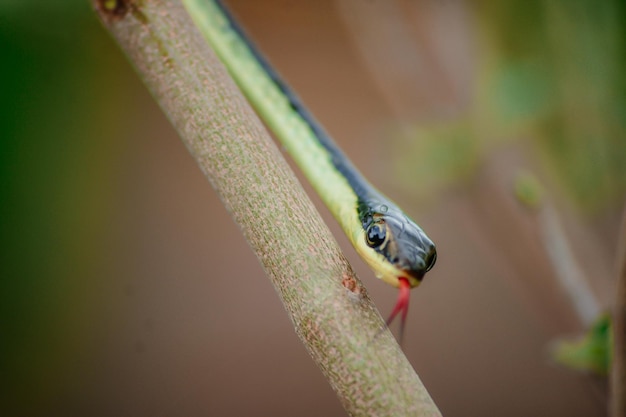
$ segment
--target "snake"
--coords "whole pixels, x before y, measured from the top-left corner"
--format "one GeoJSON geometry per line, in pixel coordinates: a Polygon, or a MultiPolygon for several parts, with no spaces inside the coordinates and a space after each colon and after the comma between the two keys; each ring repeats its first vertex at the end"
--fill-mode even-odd
{"type": "Polygon", "coordinates": [[[255,45],[222,2],[217,0],[182,0],[195,24],[257,113],[293,159],[339,224],[358,254],[373,271],[376,277],[399,289],[396,303],[386,322],[388,327],[399,313],[401,318],[400,336],[402,340],[410,299],[410,290],[421,283],[425,275],[435,264],[437,257],[436,246],[419,225],[412,220],[394,203],[369,183],[304,105],[302,101],[279,75],[255,45]]]}

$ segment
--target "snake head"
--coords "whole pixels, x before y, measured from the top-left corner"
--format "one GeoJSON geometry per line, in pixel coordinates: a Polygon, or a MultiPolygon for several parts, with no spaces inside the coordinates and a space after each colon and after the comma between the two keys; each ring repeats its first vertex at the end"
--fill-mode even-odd
{"type": "Polygon", "coordinates": [[[435,245],[419,226],[405,215],[400,209],[388,203],[380,204],[369,202],[361,217],[364,233],[364,244],[378,255],[366,259],[380,278],[395,286],[399,286],[399,278],[406,278],[412,287],[418,286],[425,274],[434,266],[437,257],[435,245]]]}

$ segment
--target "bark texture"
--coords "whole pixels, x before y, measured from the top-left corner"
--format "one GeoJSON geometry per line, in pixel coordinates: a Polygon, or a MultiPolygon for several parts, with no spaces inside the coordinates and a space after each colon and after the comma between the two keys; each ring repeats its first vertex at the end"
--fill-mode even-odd
{"type": "Polygon", "coordinates": [[[279,294],[300,338],[331,384],[349,414],[356,416],[436,416],[441,414],[389,332],[378,334],[383,321],[328,230],[255,114],[193,24],[179,0],[92,0],[103,23],[116,39],[159,104],[177,130],[184,143],[238,224],[279,294]]]}

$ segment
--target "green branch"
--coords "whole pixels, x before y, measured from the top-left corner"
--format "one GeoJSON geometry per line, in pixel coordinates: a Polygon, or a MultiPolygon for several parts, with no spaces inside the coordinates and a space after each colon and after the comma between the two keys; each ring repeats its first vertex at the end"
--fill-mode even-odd
{"type": "Polygon", "coordinates": [[[299,336],[332,385],[349,414],[356,416],[439,416],[440,412],[388,331],[376,336],[383,322],[331,235],[254,113],[177,0],[94,0],[96,8],[104,24],[116,39],[170,120],[201,169],[217,191],[264,267],[267,274],[280,296],[299,336]]]}

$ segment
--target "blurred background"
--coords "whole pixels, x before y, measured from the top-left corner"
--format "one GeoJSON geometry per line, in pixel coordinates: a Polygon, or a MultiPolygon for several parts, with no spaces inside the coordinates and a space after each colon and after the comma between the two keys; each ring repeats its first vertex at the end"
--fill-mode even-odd
{"type": "MultiPolygon", "coordinates": [[[[606,377],[564,369],[552,361],[549,347],[559,338],[580,335],[611,304],[616,244],[626,188],[626,5],[616,0],[595,1],[325,0],[228,0],[228,4],[257,43],[368,178],[416,218],[438,245],[439,261],[413,296],[404,349],[444,416],[596,416],[606,414],[606,377]]],[[[275,292],[232,220],[128,62],[97,20],[88,1],[1,0],[0,5],[0,135],[0,185],[4,201],[0,208],[0,414],[8,416],[345,415],[338,400],[297,338],[275,292]]],[[[385,317],[395,301],[396,291],[377,280],[352,249],[319,199],[305,186],[385,317]]]]}

